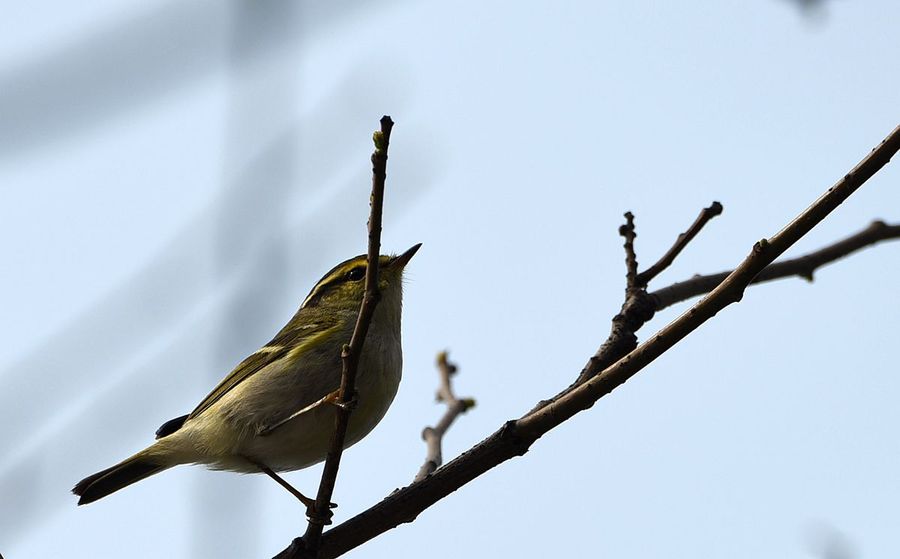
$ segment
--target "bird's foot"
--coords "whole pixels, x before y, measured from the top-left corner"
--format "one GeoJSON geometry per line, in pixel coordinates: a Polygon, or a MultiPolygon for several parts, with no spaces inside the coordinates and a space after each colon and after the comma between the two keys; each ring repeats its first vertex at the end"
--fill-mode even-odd
{"type": "Polygon", "coordinates": [[[333,516],[332,509],[336,508],[337,504],[333,503],[329,503],[329,507],[323,511],[319,511],[316,506],[316,500],[309,500],[312,501],[307,504],[307,517],[310,522],[325,525],[333,524],[331,520],[333,516]]]}
{"type": "Polygon", "coordinates": [[[358,393],[355,389],[350,398],[345,402],[340,401],[339,396],[340,391],[336,391],[328,395],[325,401],[333,405],[346,411],[351,411],[355,410],[359,402],[358,393]]]}

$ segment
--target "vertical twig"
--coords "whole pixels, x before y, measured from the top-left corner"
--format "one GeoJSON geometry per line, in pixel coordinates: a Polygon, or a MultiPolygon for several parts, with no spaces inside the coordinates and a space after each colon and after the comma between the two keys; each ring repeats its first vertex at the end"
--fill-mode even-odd
{"type": "Polygon", "coordinates": [[[435,471],[442,463],[442,438],[458,416],[475,406],[475,400],[471,398],[458,399],[452,390],[451,376],[457,372],[457,366],[449,361],[447,351],[441,351],[437,357],[437,363],[440,379],[437,400],[447,405],[447,410],[436,426],[423,428],[422,437],[426,444],[427,448],[425,461],[414,478],[414,482],[422,480],[435,471]]]}
{"type": "Polygon", "coordinates": [[[324,525],[328,523],[331,515],[330,504],[342,455],[355,389],[355,381],[359,361],[366,335],[376,306],[380,298],[378,283],[378,270],[382,224],[382,213],[388,148],[393,122],[389,116],[383,116],[380,122],[381,129],[373,134],[375,146],[371,159],[373,167],[372,192],[370,200],[371,210],[368,226],[368,262],[365,281],[365,293],[355,327],[349,344],[344,345],[342,351],[342,374],[334,432],[326,459],[314,509],[309,515],[307,530],[303,537],[304,546],[309,555],[314,557],[317,553],[324,525]]]}
{"type": "Polygon", "coordinates": [[[634,216],[630,211],[625,213],[626,223],[620,227],[619,232],[625,239],[624,247],[626,254],[626,290],[630,290],[634,288],[637,275],[638,264],[634,247],[634,242],[636,237],[636,233],[634,223],[634,216]]]}

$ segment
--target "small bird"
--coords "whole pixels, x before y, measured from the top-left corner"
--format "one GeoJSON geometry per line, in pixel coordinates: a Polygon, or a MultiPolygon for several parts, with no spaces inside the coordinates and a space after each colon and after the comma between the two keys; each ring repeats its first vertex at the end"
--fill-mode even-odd
{"type": "MultiPolygon", "coordinates": [[[[302,469],[324,460],[330,446],[342,370],[341,350],[344,344],[349,343],[364,294],[367,263],[366,254],[339,263],[316,284],[291,320],[270,342],[239,363],[191,413],[166,422],[156,431],[156,442],[126,460],[81,480],[73,489],[80,505],[90,503],[150,476],[179,464],[202,464],[211,469],[250,473],[267,473],[309,507],[314,503],[274,473],[302,469]]],[[[401,333],[402,271],[422,244],[417,244],[399,256],[379,256],[380,298],[366,337],[357,370],[355,407],[350,417],[345,446],[351,446],[370,432],[384,416],[398,391],[402,366],[401,333]]]]}

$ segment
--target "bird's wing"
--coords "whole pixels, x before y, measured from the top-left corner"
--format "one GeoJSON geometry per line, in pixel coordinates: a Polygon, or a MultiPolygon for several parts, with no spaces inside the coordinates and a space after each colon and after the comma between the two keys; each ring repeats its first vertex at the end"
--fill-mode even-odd
{"type": "Polygon", "coordinates": [[[325,319],[298,327],[292,327],[293,320],[268,344],[245,359],[220,382],[189,415],[187,419],[191,419],[197,416],[210,407],[239,384],[264,368],[282,359],[288,359],[293,362],[302,357],[305,352],[317,346],[322,339],[336,333],[339,328],[338,321],[325,319]]]}

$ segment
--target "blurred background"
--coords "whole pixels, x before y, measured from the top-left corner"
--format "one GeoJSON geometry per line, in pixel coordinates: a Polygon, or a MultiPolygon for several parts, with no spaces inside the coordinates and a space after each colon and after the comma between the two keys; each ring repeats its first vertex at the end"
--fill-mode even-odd
{"type": "MultiPolygon", "coordinates": [[[[372,133],[383,113],[394,117],[383,242],[386,253],[425,243],[409,268],[404,317],[405,372],[398,398],[380,427],[345,455],[334,499],[338,523],[411,481],[425,454],[420,429],[437,421],[435,353],[447,347],[460,368],[454,389],[479,401],[445,438],[445,457],[452,457],[569,383],[606,335],[625,288],[619,226],[626,209],[637,214],[639,262],[649,265],[713,199],[726,208],[655,286],[736,265],[757,239],[774,233],[872,149],[898,123],[897,3],[893,1],[533,2],[426,4],[410,2],[174,1],[5,3],[0,46],[0,410],[0,552],[8,559],[55,557],[270,557],[306,528],[303,507],[269,479],[180,466],[85,508],[68,492],[76,481],[145,447],[161,422],[188,412],[239,360],[265,342],[288,320],[316,280],[335,263],[364,251],[372,133]]],[[[900,504],[896,342],[900,324],[900,245],[887,243],[820,271],[814,284],[793,280],[760,286],[595,407],[543,438],[528,453],[464,487],[419,517],[354,552],[359,557],[560,556],[591,550],[597,557],[896,557],[900,504]]],[[[894,162],[793,250],[796,255],[857,231],[876,218],[900,221],[900,171],[894,162]]],[[[301,491],[316,492],[318,467],[286,475],[301,491]]],[[[663,313],[641,333],[646,338],[685,306],[663,313]]]]}

